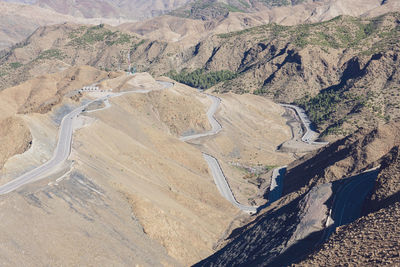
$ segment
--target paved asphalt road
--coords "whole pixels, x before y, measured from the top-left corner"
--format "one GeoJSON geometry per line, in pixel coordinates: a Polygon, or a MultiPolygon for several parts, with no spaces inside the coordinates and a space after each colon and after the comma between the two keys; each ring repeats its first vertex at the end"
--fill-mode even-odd
{"type": "MultiPolygon", "coordinates": [[[[306,131],[305,132],[302,137],[302,141],[309,144],[322,145],[327,145],[329,142],[314,142],[319,136],[319,134],[311,129],[311,122],[306,113],[304,109],[301,108],[294,105],[285,104],[281,104],[281,106],[294,110],[300,119],[306,131]]],[[[285,166],[274,169],[271,182],[270,190],[268,199],[268,203],[270,204],[277,200],[281,197],[283,188],[283,181],[286,170],[286,166],[285,166]]]]}
{"type": "Polygon", "coordinates": [[[243,205],[237,202],[232,192],[224,174],[223,173],[218,161],[213,157],[207,154],[203,153],[203,156],[208,165],[217,187],[220,192],[222,196],[232,203],[234,205],[243,211],[251,214],[256,213],[258,207],[248,206],[243,205]]]}
{"type": "MultiPolygon", "coordinates": [[[[234,205],[243,211],[249,213],[256,213],[258,207],[254,206],[246,206],[238,203],[233,194],[225,176],[223,172],[217,159],[207,154],[203,153],[203,156],[208,165],[212,175],[215,183],[222,196],[232,203],[234,205]]],[[[221,131],[222,127],[220,123],[215,119],[215,114],[221,102],[221,99],[212,95],[206,94],[212,101],[211,105],[207,112],[207,117],[212,128],[211,130],[203,133],[180,137],[180,141],[188,141],[203,137],[215,135],[221,131]]]]}
{"type": "MultiPolygon", "coordinates": [[[[108,101],[109,98],[119,96],[130,93],[146,93],[150,90],[138,90],[134,91],[130,91],[117,93],[111,93],[104,97],[93,100],[86,104],[75,109],[64,117],[60,125],[58,142],[52,158],[47,162],[0,187],[0,195],[3,195],[13,191],[26,184],[42,179],[51,173],[69,157],[71,150],[73,131],[73,120],[90,104],[97,101],[108,101]]],[[[170,88],[173,84],[165,82],[158,82],[165,88],[170,88]]],[[[106,108],[110,106],[106,104],[106,108]]],[[[98,110],[104,109],[103,107],[98,110]]]]}
{"type": "Polygon", "coordinates": [[[277,200],[281,197],[283,189],[283,181],[287,166],[283,166],[283,167],[276,168],[273,170],[271,182],[270,189],[268,196],[268,205],[269,205],[277,200]]]}
{"type": "Polygon", "coordinates": [[[89,103],[78,108],[77,108],[65,116],[62,121],[59,132],[59,138],[53,157],[48,161],[42,165],[30,171],[15,179],[0,187],[0,195],[6,194],[13,191],[22,186],[28,183],[38,180],[43,177],[52,172],[58,165],[63,163],[68,157],[70,153],[71,149],[72,135],[73,129],[73,119],[77,117],[89,103]]]}
{"type": "Polygon", "coordinates": [[[212,104],[207,112],[207,117],[212,128],[210,131],[198,134],[191,135],[187,136],[184,136],[179,139],[182,141],[188,141],[199,138],[209,136],[215,135],[222,130],[222,126],[220,124],[215,118],[214,116],[221,102],[221,100],[217,97],[210,95],[206,95],[212,100],[212,104]]]}
{"type": "Polygon", "coordinates": [[[311,129],[311,124],[312,124],[306,113],[304,109],[301,108],[294,105],[285,104],[281,104],[281,106],[295,110],[296,113],[299,117],[303,125],[306,130],[302,138],[302,141],[309,144],[324,145],[329,144],[326,142],[316,142],[314,141],[318,138],[319,134],[311,129]]]}

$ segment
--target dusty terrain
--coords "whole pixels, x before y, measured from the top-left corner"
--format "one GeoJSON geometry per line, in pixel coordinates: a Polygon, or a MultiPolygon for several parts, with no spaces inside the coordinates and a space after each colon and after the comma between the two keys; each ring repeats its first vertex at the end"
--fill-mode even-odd
{"type": "MultiPolygon", "coordinates": [[[[393,123],[381,126],[372,131],[359,131],[353,135],[329,145],[290,164],[284,179],[283,197],[264,210],[250,223],[235,230],[228,239],[227,243],[215,254],[200,262],[197,266],[236,265],[244,265],[261,266],[268,264],[275,266],[281,266],[298,262],[305,265],[334,264],[366,263],[369,259],[376,263],[384,262],[393,263],[398,261],[398,230],[395,223],[398,215],[398,168],[398,124],[393,123]],[[381,164],[375,187],[369,197],[364,200],[364,214],[376,211],[379,207],[381,210],[363,217],[347,226],[340,227],[325,244],[321,246],[328,232],[324,228],[329,229],[331,219],[331,211],[336,200],[335,195],[340,193],[341,185],[346,178],[381,164]],[[304,263],[300,261],[310,253],[313,254],[304,263]],[[388,232],[388,239],[384,241],[380,240],[388,232]],[[376,248],[374,252],[369,247],[376,248]]],[[[334,209],[332,218],[336,218],[334,209]]]]}
{"type": "Polygon", "coordinates": [[[283,6],[268,8],[262,6],[262,4],[252,2],[248,4],[253,6],[250,12],[246,13],[240,12],[226,12],[226,14],[213,17],[212,12],[212,5],[198,9],[202,12],[209,9],[211,16],[205,15],[198,16],[192,7],[191,16],[182,16],[181,11],[170,14],[177,16],[165,15],[140,22],[128,23],[119,26],[119,28],[134,32],[148,39],[159,40],[171,42],[178,42],[181,47],[193,46],[208,36],[242,30],[270,23],[275,23],[289,26],[304,23],[315,23],[329,20],[339,15],[345,15],[357,17],[372,17],[381,15],[386,13],[400,10],[400,4],[395,1],[387,1],[383,6],[381,1],[376,0],[360,1],[326,0],[328,1],[316,1],[312,3],[309,1],[292,6],[283,6]],[[191,19],[192,17],[202,19],[191,19]]]}
{"type": "Polygon", "coordinates": [[[125,23],[132,22],[132,20],[115,18],[94,17],[88,18],[78,17],[61,13],[34,5],[25,5],[0,1],[0,15],[1,13],[0,22],[0,50],[7,48],[13,45],[18,45],[34,32],[38,27],[48,25],[58,24],[66,22],[88,24],[96,25],[100,23],[106,23],[112,25],[118,25],[125,22],[125,23]]]}
{"type": "MultiPolygon", "coordinates": [[[[390,152],[381,159],[381,170],[374,188],[369,197],[364,204],[364,212],[365,216],[348,225],[340,227],[324,245],[320,247],[299,265],[304,266],[324,264],[333,265],[344,265],[348,264],[363,265],[387,265],[394,266],[400,264],[399,245],[400,239],[398,221],[400,217],[400,199],[399,194],[400,190],[399,177],[399,153],[398,151],[400,139],[397,137],[396,145],[392,148],[390,152]]],[[[395,131],[391,133],[397,135],[398,131],[395,131]]]]}
{"type": "MultiPolygon", "coordinates": [[[[88,83],[92,83],[107,76],[106,72],[99,71],[91,67],[84,66],[82,67],[72,68],[62,72],[54,74],[37,77],[18,86],[8,88],[0,92],[1,113],[0,118],[0,134],[1,144],[0,149],[1,153],[0,166],[2,167],[7,159],[17,154],[21,154],[31,147],[34,138],[36,133],[40,134],[40,130],[36,130],[34,134],[31,134],[31,120],[36,120],[33,118],[27,118],[21,114],[29,116],[33,113],[46,113],[61,102],[64,96],[71,97],[70,101],[72,106],[78,96],[72,91],[77,89],[88,83]]],[[[8,167],[2,170],[2,183],[9,180],[7,172],[8,167]]],[[[27,164],[24,166],[20,166],[18,172],[22,171],[31,164],[27,164]]],[[[17,172],[14,168],[12,172],[17,172]]],[[[39,159],[42,156],[37,155],[39,159]]],[[[45,130],[47,128],[42,125],[45,130]]],[[[34,127],[35,129],[41,127],[34,127]]]]}
{"type": "MultiPolygon", "coordinates": [[[[0,237],[2,241],[1,262],[10,265],[111,265],[190,265],[202,260],[198,265],[283,265],[297,263],[301,265],[330,264],[397,264],[398,260],[399,170],[399,123],[386,123],[400,118],[398,83],[400,78],[398,69],[400,14],[393,13],[371,18],[400,8],[397,1],[351,1],[334,0],[310,2],[292,7],[276,7],[263,14],[230,12],[224,16],[202,21],[166,16],[136,24],[125,24],[119,28],[106,25],[89,26],[70,23],[41,27],[25,41],[0,53],[0,185],[41,164],[51,157],[55,146],[60,119],[70,110],[83,102],[107,94],[100,92],[76,92],[83,86],[97,84],[101,90],[119,92],[135,90],[141,94],[128,94],[97,105],[104,110],[84,113],[76,124],[71,159],[43,181],[32,184],[0,198],[3,210],[0,237]],[[207,72],[230,70],[236,78],[217,84],[207,93],[219,93],[222,103],[216,117],[224,129],[217,135],[185,143],[178,137],[208,130],[210,126],[205,113],[211,101],[201,92],[178,83],[166,90],[147,73],[126,75],[128,52],[137,71],[145,70],[156,76],[172,71],[203,69],[207,72]],[[370,168],[376,168],[377,178],[373,190],[361,199],[360,218],[333,231],[340,210],[335,210],[339,195],[351,184],[347,181],[370,168]],[[294,102],[304,107],[325,138],[334,142],[325,147],[305,155],[293,147],[300,125],[286,117],[285,110],[274,102],[294,102]],[[246,205],[263,205],[260,215],[248,217],[220,196],[201,152],[212,154],[218,159],[237,200],[246,205]],[[271,205],[267,201],[272,168],[288,164],[284,180],[283,197],[271,205]],[[267,22],[278,22],[288,26],[273,24],[258,26],[267,22]],[[314,24],[296,25],[300,22],[319,22],[314,24]],[[347,14],[361,17],[335,16],[347,14]]],[[[103,6],[90,11],[90,3],[86,14],[77,14],[73,9],[66,12],[77,16],[116,16],[103,6]]],[[[40,14],[48,14],[48,21],[34,21],[39,25],[65,19],[47,10],[40,14]]],[[[19,8],[0,5],[14,17],[19,8]]],[[[29,10],[21,8],[21,22],[29,19],[29,10]]],[[[61,3],[46,1],[57,9],[61,3]]],[[[21,27],[21,35],[11,37],[19,38],[28,32],[21,27]]],[[[364,187],[367,181],[361,181],[358,187],[364,187]]],[[[174,82],[163,76],[164,81],[174,82]]]]}
{"type": "MultiPolygon", "coordinates": [[[[163,0],[143,1],[139,0],[121,1],[101,1],[97,0],[81,1],[42,0],[34,0],[30,2],[37,6],[43,7],[57,12],[63,14],[73,15],[74,17],[95,18],[128,19],[133,20],[140,20],[146,18],[160,15],[185,4],[191,0],[163,0]]],[[[27,2],[23,0],[12,0],[18,2],[27,2]]]]}
{"type": "MultiPolygon", "coordinates": [[[[345,17],[338,17],[327,22],[295,26],[285,26],[269,24],[227,34],[212,35],[192,46],[184,41],[185,36],[196,35],[192,27],[186,28],[169,16],[166,20],[172,22],[171,29],[176,30],[183,42],[166,42],[141,38],[137,34],[122,32],[115,28],[107,26],[90,27],[68,24],[41,28],[20,47],[12,49],[0,59],[2,78],[0,88],[4,88],[18,84],[37,75],[62,70],[76,64],[88,64],[106,70],[125,70],[128,66],[127,56],[130,50],[133,64],[139,71],[147,71],[156,75],[162,75],[172,71],[203,69],[207,72],[228,70],[236,74],[236,78],[218,84],[212,88],[220,92],[253,93],[265,96],[277,102],[294,102],[304,107],[325,138],[331,140],[352,133],[362,126],[371,128],[400,117],[398,86],[399,74],[396,67],[398,58],[399,13],[392,13],[372,19],[345,17]]],[[[162,28],[169,27],[167,22],[162,28]]],[[[194,24],[194,28],[203,26],[194,24]]]]}
{"type": "Polygon", "coordinates": [[[335,265],[363,265],[396,266],[400,264],[399,245],[399,228],[398,221],[400,217],[400,204],[397,202],[387,208],[368,215],[359,219],[355,222],[348,225],[344,226],[337,230],[322,248],[307,259],[295,266],[335,265]]]}
{"type": "Polygon", "coordinates": [[[251,168],[268,169],[275,166],[283,166],[295,159],[289,154],[277,152],[277,148],[281,142],[285,141],[291,138],[290,128],[285,124],[286,122],[282,116],[284,109],[270,101],[261,97],[248,94],[241,95],[229,94],[219,95],[222,100],[221,106],[216,117],[224,129],[217,136],[204,140],[194,141],[193,143],[202,145],[202,150],[218,158],[222,168],[238,201],[243,204],[253,205],[255,203],[260,204],[264,204],[265,200],[256,198],[260,186],[264,178],[249,171],[251,168]]]}
{"type": "Polygon", "coordinates": [[[32,141],[32,137],[29,129],[23,120],[17,117],[13,116],[2,120],[0,123],[0,167],[2,167],[7,159],[16,154],[20,154],[26,151],[29,147],[32,141]]]}
{"type": "Polygon", "coordinates": [[[111,107],[82,115],[74,136],[72,154],[69,162],[60,167],[58,172],[42,181],[29,185],[1,198],[5,213],[13,206],[18,206],[20,212],[3,221],[6,232],[1,233],[5,246],[1,256],[6,264],[58,264],[65,258],[70,258],[69,264],[84,264],[90,262],[155,265],[187,265],[195,263],[213,253],[213,249],[233,220],[242,213],[220,196],[201,153],[204,150],[218,154],[235,189],[235,195],[244,202],[257,196],[257,186],[242,179],[245,173],[230,164],[232,160],[248,165],[287,163],[292,159],[275,151],[277,144],[290,136],[290,130],[280,116],[283,112],[279,107],[262,97],[251,95],[225,95],[218,118],[225,128],[215,140],[203,140],[204,146],[188,144],[178,140],[182,134],[207,131],[210,127],[205,113],[211,103],[205,95],[192,88],[178,84],[165,90],[148,74],[108,77],[108,73],[84,67],[40,77],[17,87],[1,91],[4,101],[9,100],[15,112],[21,111],[21,116],[30,128],[33,139],[32,147],[25,153],[10,158],[2,170],[2,183],[37,165],[51,157],[57,134],[57,123],[69,108],[90,97],[95,97],[101,93],[86,93],[72,94],[72,88],[81,87],[83,83],[92,84],[99,80],[102,88],[112,88],[116,91],[143,90],[153,90],[146,94],[128,94],[110,100],[111,107]],[[35,237],[40,236],[39,244],[33,248],[36,238],[26,238],[28,228],[23,226],[25,221],[18,216],[28,217],[35,230],[35,237]],[[74,232],[61,242],[49,242],[50,238],[63,234],[74,232]],[[30,251],[15,262],[10,256],[21,250],[30,251]],[[29,92],[29,97],[12,94],[17,89],[29,92]],[[13,220],[21,222],[14,227],[9,226],[13,220]],[[59,101],[48,101],[56,95],[60,96],[59,101]],[[72,240],[79,240],[72,249],[72,240]],[[258,153],[251,153],[256,145],[258,153]],[[42,103],[51,103],[48,107],[42,103]],[[240,142],[232,142],[239,138],[240,142]]]}

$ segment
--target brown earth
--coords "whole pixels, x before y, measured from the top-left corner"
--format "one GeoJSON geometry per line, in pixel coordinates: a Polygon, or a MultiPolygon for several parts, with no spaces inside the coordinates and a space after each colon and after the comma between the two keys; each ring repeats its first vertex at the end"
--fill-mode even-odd
{"type": "MultiPolygon", "coordinates": [[[[375,0],[361,1],[325,0],[327,1],[308,1],[294,5],[283,6],[268,8],[264,7],[265,2],[259,3],[252,1],[248,4],[252,6],[248,13],[238,12],[228,12],[215,18],[212,16],[213,4],[207,5],[206,10],[210,9],[210,15],[197,15],[195,10],[191,9],[191,16],[181,16],[179,12],[171,13],[178,16],[161,16],[140,22],[128,23],[119,26],[119,28],[134,32],[148,39],[165,41],[170,42],[178,42],[181,47],[186,47],[195,45],[202,40],[211,35],[220,34],[241,30],[270,23],[275,23],[288,26],[306,23],[315,23],[329,20],[340,15],[345,15],[357,17],[372,17],[395,11],[400,9],[400,5],[395,1],[388,1],[382,5],[382,1],[375,0]],[[202,19],[190,19],[194,17],[202,19]]],[[[217,5],[220,1],[209,1],[217,5]]],[[[240,0],[236,5],[241,5],[240,0]]]]}
{"type": "MultiPolygon", "coordinates": [[[[104,172],[104,177],[113,177],[107,180],[110,186],[121,193],[132,207],[146,234],[166,248],[169,254],[183,264],[188,265],[212,252],[213,240],[217,240],[237,211],[220,196],[208,173],[208,169],[199,151],[177,140],[174,136],[169,134],[180,127],[185,122],[185,118],[175,117],[176,126],[168,125],[169,118],[165,116],[162,107],[152,103],[153,99],[162,98],[158,101],[168,106],[175,93],[155,93],[148,95],[129,95],[111,100],[112,108],[94,114],[99,120],[94,124],[79,131],[75,141],[77,168],[82,168],[94,175],[104,172]]],[[[191,100],[170,109],[184,110],[193,108],[196,103],[191,100]]],[[[187,125],[192,121],[199,121],[198,115],[190,118],[186,117],[187,125]]]]}
{"type": "MultiPolygon", "coordinates": [[[[108,182],[127,198],[147,234],[165,247],[170,255],[185,265],[194,263],[212,252],[212,248],[236,215],[238,211],[220,196],[199,150],[195,147],[175,139],[185,132],[201,132],[209,128],[205,113],[210,103],[208,99],[194,89],[177,84],[173,88],[161,91],[154,91],[148,94],[133,94],[112,100],[112,108],[94,114],[100,121],[79,131],[76,141],[77,157],[76,159],[81,169],[88,165],[90,171],[103,172],[114,178],[108,182]],[[117,116],[119,120],[113,120],[117,116]]],[[[230,103],[229,98],[222,100],[225,106],[249,105],[249,98],[258,99],[249,110],[241,110],[241,116],[261,116],[261,110],[268,116],[272,116],[262,108],[266,103],[262,98],[254,96],[236,96],[234,103],[230,103]],[[257,115],[250,113],[256,111],[257,106],[260,110],[257,115]]],[[[262,133],[261,129],[264,124],[253,124],[261,131],[253,134],[253,138],[262,133]]],[[[274,133],[265,133],[266,143],[274,133]]],[[[234,121],[231,112],[227,119],[234,121]]],[[[240,126],[241,120],[234,124],[240,126]]],[[[230,128],[223,131],[231,132],[230,128]]]]}
{"type": "Polygon", "coordinates": [[[2,117],[6,114],[20,113],[22,114],[35,112],[42,113],[46,113],[55,105],[59,104],[63,97],[67,94],[82,87],[105,78],[108,78],[108,73],[88,66],[83,66],[81,67],[74,67],[58,73],[40,76],[17,86],[8,88],[0,92],[1,110],[2,108],[2,117]]]}
{"type": "Polygon", "coordinates": [[[300,190],[303,191],[315,185],[339,180],[345,177],[350,177],[368,169],[378,166],[382,157],[389,153],[399,142],[397,134],[399,130],[399,125],[394,123],[383,125],[372,131],[363,129],[343,139],[337,141],[315,152],[311,153],[292,163],[288,166],[288,170],[285,176],[283,194],[289,194],[300,190]]]}
{"type": "Polygon", "coordinates": [[[30,146],[32,141],[32,137],[29,129],[24,121],[18,117],[14,116],[3,119],[0,122],[0,171],[7,159],[16,154],[20,154],[26,151],[30,146]]]}
{"type": "Polygon", "coordinates": [[[247,4],[252,8],[243,8],[243,2],[237,2],[243,11],[250,11],[250,13],[234,12],[229,12],[215,19],[207,18],[207,21],[198,21],[176,17],[163,16],[143,22],[132,23],[135,21],[150,17],[159,16],[169,10],[175,9],[185,4],[188,0],[162,2],[161,0],[149,2],[128,1],[118,5],[94,1],[88,1],[76,4],[63,1],[40,0],[34,5],[28,5],[4,2],[0,2],[0,11],[2,15],[0,21],[0,50],[21,42],[39,27],[58,23],[69,22],[88,24],[106,23],[112,25],[116,25],[126,22],[122,29],[129,29],[147,38],[175,42],[179,40],[180,44],[184,46],[190,44],[194,45],[199,41],[209,35],[239,30],[273,22],[285,25],[325,21],[339,15],[366,16],[375,16],[399,9],[397,1],[388,1],[382,6],[381,1],[371,0],[367,1],[354,1],[350,2],[341,0],[325,1],[320,1],[312,3],[301,3],[297,5],[268,8],[261,3],[252,1],[247,4]]]}
{"type": "Polygon", "coordinates": [[[0,258],[3,265],[41,266],[46,265],[104,265],[179,266],[179,263],[167,255],[165,249],[146,235],[126,200],[122,195],[107,184],[108,177],[98,173],[94,176],[90,174],[74,171],[63,176],[62,172],[36,184],[28,186],[16,192],[0,197],[0,201],[2,208],[0,238],[2,242],[2,248],[0,252],[0,258]]]}
{"type": "Polygon", "coordinates": [[[19,114],[43,113],[48,113],[54,106],[58,105],[68,93],[70,98],[77,95],[71,92],[80,88],[85,85],[100,80],[109,76],[106,72],[99,71],[91,67],[85,66],[72,68],[60,73],[41,76],[26,82],[18,86],[8,88],[0,92],[0,125],[1,154],[0,165],[1,170],[5,162],[14,155],[23,153],[31,146],[33,139],[30,131],[26,123],[19,114]]]}
{"type": "Polygon", "coordinates": [[[0,51],[13,45],[18,46],[40,26],[58,24],[66,22],[88,24],[96,25],[100,23],[106,23],[112,25],[117,25],[123,23],[132,22],[132,20],[113,18],[108,19],[103,17],[93,18],[85,18],[68,15],[34,5],[29,5],[5,2],[1,0],[0,5],[0,51]]]}
{"type": "Polygon", "coordinates": [[[292,155],[278,152],[277,148],[281,142],[285,141],[291,138],[290,128],[286,125],[286,121],[282,116],[285,110],[271,101],[262,97],[249,94],[238,95],[230,93],[218,95],[222,101],[220,108],[216,115],[217,120],[221,123],[223,129],[217,136],[206,139],[194,141],[193,143],[202,145],[202,150],[212,155],[218,159],[231,187],[234,194],[240,203],[251,205],[260,205],[265,203],[264,199],[258,197],[259,187],[264,180],[268,180],[268,175],[261,177],[262,175],[249,172],[248,168],[270,169],[276,166],[282,166],[287,164],[294,159],[292,155]]]}
{"type": "Polygon", "coordinates": [[[74,1],[48,0],[37,0],[35,4],[39,6],[51,9],[62,14],[68,14],[76,17],[95,18],[104,18],[140,20],[146,18],[160,15],[185,4],[191,0],[163,0],[143,1],[139,0],[119,1],[106,1],[93,0],[76,2],[74,1]]]}
{"type": "MultiPolygon", "coordinates": [[[[210,128],[205,114],[211,102],[205,95],[192,88],[178,84],[171,88],[162,90],[150,75],[139,74],[102,80],[101,86],[122,91],[141,89],[156,89],[148,94],[128,94],[110,99],[111,107],[97,112],[83,114],[75,127],[82,127],[75,132],[71,159],[54,174],[40,182],[29,185],[1,198],[4,215],[14,206],[19,206],[19,212],[2,221],[7,232],[0,232],[5,247],[0,256],[7,264],[57,265],[66,257],[68,264],[77,264],[113,262],[125,265],[190,265],[214,252],[214,246],[225,233],[231,223],[237,216],[246,217],[230,203],[220,196],[198,146],[179,141],[178,137],[185,133],[202,132],[210,128]],[[50,237],[67,235],[61,242],[50,242],[50,237]],[[12,256],[21,250],[30,252],[14,260],[12,256]],[[36,238],[26,232],[33,227],[36,238]],[[18,224],[11,226],[12,220],[17,220],[18,224]],[[29,223],[23,218],[31,218],[29,223]]],[[[268,162],[287,161],[291,159],[275,152],[276,136],[281,139],[290,138],[289,131],[284,120],[278,118],[283,111],[264,98],[252,95],[228,95],[223,97],[223,105],[218,117],[225,128],[216,143],[223,151],[230,151],[231,138],[241,134],[241,142],[235,143],[242,158],[237,160],[251,164],[264,160],[268,162]],[[251,139],[258,140],[258,146],[269,153],[256,155],[246,152],[253,149],[251,139]],[[271,131],[265,131],[265,127],[272,124],[271,131]]],[[[108,74],[83,67],[80,72],[89,71],[85,76],[77,75],[75,71],[47,75],[35,81],[29,81],[22,87],[38,96],[37,101],[47,102],[46,93],[48,97],[58,93],[65,96],[44,114],[20,114],[29,124],[35,137],[33,147],[37,156],[44,153],[50,156],[55,144],[53,135],[57,134],[52,122],[66,105],[78,104],[70,98],[71,90],[80,81],[90,84],[108,74]],[[34,85],[47,80],[54,81],[50,83],[42,83],[43,90],[34,85]],[[70,76],[73,72],[76,78],[72,84],[70,76]],[[40,126],[43,133],[35,131],[40,126]]],[[[17,165],[33,167],[41,162],[32,160],[32,153],[25,153],[9,161],[7,173],[21,173],[17,165]]],[[[12,90],[7,89],[0,92],[14,103],[13,110],[18,111],[27,101],[27,97],[16,98],[12,90]]],[[[76,101],[97,97],[102,93],[82,93],[76,101]]],[[[246,199],[257,191],[235,192],[239,199],[246,199]]],[[[229,161],[234,154],[219,158],[225,166],[229,166],[229,161]]],[[[241,173],[233,179],[245,185],[241,173]]]]}
{"type": "MultiPolygon", "coordinates": [[[[44,73],[62,70],[71,65],[89,64],[105,70],[127,69],[127,53],[131,50],[131,58],[138,70],[144,70],[157,75],[185,68],[189,70],[204,69],[208,71],[229,70],[238,74],[237,78],[217,85],[212,89],[221,92],[233,91],[237,93],[251,92],[262,95],[280,102],[296,102],[304,107],[323,135],[332,140],[329,135],[344,136],[355,131],[362,126],[373,128],[379,124],[398,118],[400,114],[398,104],[399,99],[398,86],[399,74],[396,68],[398,57],[398,13],[393,13],[372,19],[357,19],[349,17],[339,17],[327,22],[289,27],[272,24],[252,28],[242,31],[225,34],[213,35],[189,48],[182,48],[179,42],[171,43],[159,41],[143,40],[134,34],[120,32],[113,27],[88,27],[69,24],[45,27],[39,30],[27,40],[24,46],[10,50],[1,60],[2,83],[0,88],[5,88],[22,82],[27,79],[44,73]]],[[[187,29],[172,18],[168,18],[183,35],[192,36],[192,30],[187,29]]]]}
{"type": "Polygon", "coordinates": [[[364,205],[364,212],[365,216],[350,224],[339,228],[335,232],[324,245],[320,247],[308,257],[299,263],[300,266],[311,266],[323,264],[332,265],[386,265],[395,266],[400,264],[399,246],[400,238],[399,234],[400,230],[397,222],[400,218],[400,192],[399,152],[398,147],[400,140],[398,136],[398,129],[394,129],[391,134],[396,136],[397,142],[386,156],[382,157],[380,171],[374,188],[364,205]]]}
{"type": "Polygon", "coordinates": [[[396,202],[389,206],[376,212],[367,215],[348,225],[340,227],[336,231],[324,245],[305,260],[294,266],[315,266],[319,265],[338,266],[350,265],[361,266],[397,266],[400,264],[399,245],[400,239],[399,234],[400,230],[398,222],[400,218],[400,203],[396,202]]]}
{"type": "Polygon", "coordinates": [[[233,265],[243,265],[262,266],[266,264],[277,265],[284,265],[300,261],[301,265],[329,264],[328,265],[362,264],[369,259],[376,263],[393,263],[398,261],[398,228],[396,223],[398,215],[398,171],[397,148],[399,143],[398,132],[399,124],[392,123],[379,127],[371,132],[364,130],[345,138],[300,159],[289,165],[284,180],[283,197],[265,209],[248,224],[242,227],[235,229],[225,242],[220,243],[220,250],[205,260],[199,262],[198,266],[233,265]],[[375,211],[379,206],[382,210],[361,218],[348,226],[342,226],[323,246],[318,246],[324,236],[323,232],[332,202],[332,194],[337,193],[333,181],[339,182],[343,179],[381,164],[382,166],[375,187],[370,197],[364,203],[364,210],[368,212],[375,211]],[[313,253],[304,263],[300,260],[309,253],[313,253]],[[381,240],[388,233],[388,241],[381,240]]]}

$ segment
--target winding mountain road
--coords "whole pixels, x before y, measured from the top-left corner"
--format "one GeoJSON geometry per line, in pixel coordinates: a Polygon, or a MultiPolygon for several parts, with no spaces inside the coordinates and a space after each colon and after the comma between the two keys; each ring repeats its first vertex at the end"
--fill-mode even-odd
{"type": "Polygon", "coordinates": [[[318,145],[326,145],[329,143],[327,142],[316,142],[315,140],[319,137],[319,133],[318,133],[311,128],[312,123],[306,113],[305,110],[297,106],[288,104],[279,104],[285,108],[289,108],[295,111],[303,125],[306,131],[304,133],[302,137],[302,141],[309,144],[318,145]]]}
{"type": "Polygon", "coordinates": [[[283,167],[276,168],[273,170],[269,194],[268,195],[268,205],[269,205],[277,200],[281,197],[283,189],[283,181],[287,166],[281,166],[283,167]]]}
{"type": "MultiPolygon", "coordinates": [[[[311,128],[312,123],[306,113],[305,110],[297,106],[288,104],[279,104],[283,107],[294,110],[300,120],[302,124],[305,129],[305,131],[301,139],[305,143],[313,145],[325,145],[330,144],[327,142],[316,142],[315,140],[319,138],[319,134],[311,128]]],[[[268,203],[270,204],[277,200],[281,197],[283,188],[283,181],[285,174],[287,166],[283,166],[273,170],[271,181],[270,190],[268,199],[268,203]]]]}
{"type": "Polygon", "coordinates": [[[241,210],[248,213],[252,214],[257,212],[258,207],[250,206],[246,206],[239,203],[235,198],[228,183],[224,174],[216,158],[207,154],[203,153],[203,156],[208,165],[217,187],[222,196],[225,198],[241,210]]]}
{"type": "Polygon", "coordinates": [[[208,111],[207,112],[207,117],[210,124],[212,128],[211,130],[206,132],[187,136],[184,136],[179,139],[182,141],[188,141],[203,137],[215,135],[221,131],[222,127],[220,123],[216,120],[214,116],[221,102],[221,99],[212,95],[206,94],[212,101],[212,103],[208,111]]]}
{"type": "MultiPolygon", "coordinates": [[[[56,170],[62,164],[67,160],[71,152],[71,148],[73,133],[73,125],[74,119],[78,117],[89,105],[97,101],[105,101],[107,106],[91,111],[91,112],[100,110],[110,107],[107,103],[109,98],[132,93],[147,93],[151,90],[137,90],[133,91],[129,91],[116,93],[111,93],[104,97],[101,97],[91,101],[75,109],[63,117],[59,130],[59,137],[57,145],[52,158],[47,162],[11,181],[1,186],[0,187],[0,196],[11,192],[21,187],[22,186],[44,178],[56,170]]],[[[168,88],[172,86],[171,84],[163,82],[159,82],[164,88],[168,88]]]]}
{"type": "MultiPolygon", "coordinates": [[[[238,208],[243,211],[252,214],[256,213],[258,208],[257,206],[246,206],[241,204],[236,200],[234,196],[227,180],[225,176],[217,159],[214,157],[203,152],[203,157],[207,163],[213,177],[215,183],[221,195],[238,208]]],[[[203,133],[180,137],[180,141],[188,141],[203,137],[215,135],[219,133],[222,129],[221,125],[215,118],[215,114],[218,109],[221,102],[221,99],[212,95],[206,94],[212,101],[212,103],[207,112],[207,117],[212,128],[211,130],[203,133]]]]}

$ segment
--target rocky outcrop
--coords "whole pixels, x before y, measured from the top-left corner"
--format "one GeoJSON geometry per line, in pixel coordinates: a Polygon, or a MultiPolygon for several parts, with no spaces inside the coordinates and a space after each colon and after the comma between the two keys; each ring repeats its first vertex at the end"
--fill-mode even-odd
{"type": "Polygon", "coordinates": [[[308,156],[299,159],[289,166],[284,181],[284,196],[265,210],[249,224],[232,232],[227,245],[208,258],[200,262],[197,266],[249,266],[285,266],[295,263],[302,265],[329,265],[362,264],[369,261],[373,263],[398,263],[398,228],[396,222],[399,218],[398,180],[399,182],[397,161],[399,138],[399,123],[392,123],[379,127],[372,131],[362,130],[344,139],[338,141],[308,156]],[[382,208],[376,213],[372,213],[355,221],[348,225],[337,228],[336,233],[325,243],[331,232],[332,219],[337,220],[336,214],[343,214],[342,209],[336,210],[340,197],[351,176],[361,180],[369,177],[356,174],[381,165],[376,184],[371,196],[361,200],[364,204],[364,210],[373,211],[382,208]],[[382,242],[382,237],[388,234],[388,239],[382,242]],[[304,262],[301,260],[310,255],[304,262]]]}
{"type": "Polygon", "coordinates": [[[14,47],[0,58],[0,74],[2,78],[0,88],[4,88],[18,84],[34,76],[63,70],[69,65],[77,65],[88,64],[104,70],[113,70],[124,69],[128,67],[127,55],[130,50],[132,60],[138,71],[148,71],[153,74],[162,75],[172,71],[203,69],[207,71],[229,70],[237,74],[235,78],[216,85],[212,90],[223,93],[230,91],[238,93],[250,92],[271,98],[278,102],[294,102],[303,107],[325,137],[332,135],[345,136],[362,127],[372,128],[378,125],[400,117],[399,90],[400,74],[397,67],[400,54],[400,47],[397,41],[399,36],[399,13],[392,13],[373,19],[358,19],[350,17],[339,17],[327,22],[294,26],[283,26],[275,24],[269,24],[235,32],[212,35],[188,48],[184,43],[142,39],[134,34],[123,33],[112,27],[100,26],[91,27],[68,24],[45,27],[38,30],[19,47],[14,47]]]}
{"type": "Polygon", "coordinates": [[[361,218],[353,223],[342,227],[337,230],[326,243],[309,257],[294,266],[344,266],[348,265],[361,266],[396,266],[400,264],[399,244],[400,240],[399,234],[400,230],[398,222],[400,218],[400,203],[396,202],[386,208],[361,218]]]}
{"type": "Polygon", "coordinates": [[[374,189],[369,198],[366,202],[364,206],[364,213],[374,212],[400,201],[400,162],[399,147],[397,144],[383,159],[381,165],[381,171],[377,179],[377,182],[374,189]]]}
{"type": "Polygon", "coordinates": [[[371,132],[363,128],[352,135],[337,141],[318,151],[309,154],[289,165],[287,173],[284,182],[284,190],[283,194],[289,194],[297,191],[302,188],[306,189],[313,185],[318,184],[337,181],[345,177],[349,177],[368,169],[378,166],[380,163],[380,159],[392,150],[400,140],[396,133],[400,130],[398,122],[379,126],[371,132]]]}
{"type": "Polygon", "coordinates": [[[14,116],[3,119],[0,122],[0,171],[7,159],[17,154],[20,154],[26,151],[31,146],[32,142],[32,136],[29,129],[26,124],[21,118],[14,116]]]}

